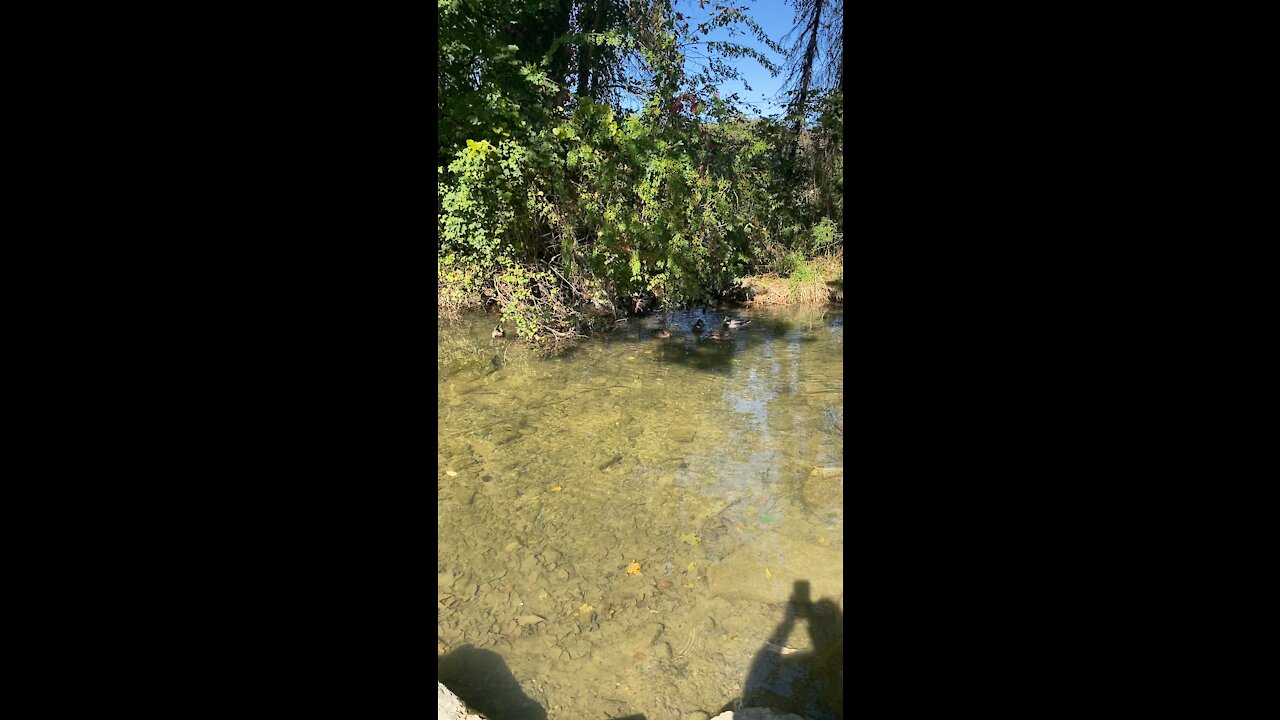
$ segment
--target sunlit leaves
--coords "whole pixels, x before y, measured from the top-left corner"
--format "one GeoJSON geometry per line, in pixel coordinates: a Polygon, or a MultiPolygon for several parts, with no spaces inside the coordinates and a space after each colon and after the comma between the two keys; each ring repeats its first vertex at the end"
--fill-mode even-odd
{"type": "Polygon", "coordinates": [[[719,82],[736,75],[744,62],[768,62],[757,50],[700,36],[702,30],[741,28],[755,34],[759,29],[739,8],[709,4],[710,17],[678,19],[665,2],[635,3],[628,14],[585,29],[576,18],[569,32],[545,32],[548,13],[563,5],[551,0],[477,0],[473,2],[441,2],[439,93],[438,239],[441,276],[489,283],[506,321],[518,336],[533,337],[554,322],[538,309],[540,302],[573,285],[574,296],[618,299],[646,291],[669,303],[698,299],[728,286],[755,266],[802,246],[836,248],[842,236],[818,220],[837,211],[842,200],[840,145],[843,125],[842,106],[829,95],[813,98],[825,139],[806,148],[804,173],[793,172],[780,152],[788,128],[772,121],[747,119],[737,94],[719,93],[719,82]],[[637,93],[644,111],[624,112],[599,85],[583,96],[576,94],[576,62],[591,62],[592,79],[637,93]],[[565,277],[534,273],[536,262],[555,263],[565,277]],[[684,65],[686,52],[701,65],[684,65]],[[629,58],[631,71],[613,64],[629,58]]]}

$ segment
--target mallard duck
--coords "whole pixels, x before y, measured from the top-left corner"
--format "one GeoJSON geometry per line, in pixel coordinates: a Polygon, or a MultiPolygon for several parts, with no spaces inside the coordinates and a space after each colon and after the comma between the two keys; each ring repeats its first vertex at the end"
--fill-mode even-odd
{"type": "Polygon", "coordinates": [[[744,321],[725,317],[723,324],[730,329],[737,329],[750,323],[750,320],[744,321]]]}
{"type": "Polygon", "coordinates": [[[491,334],[493,338],[500,338],[505,337],[505,332],[501,329],[500,325],[497,325],[491,334]]]}
{"type": "Polygon", "coordinates": [[[671,338],[671,332],[664,328],[659,328],[652,331],[652,336],[659,338],[671,338]]]}
{"type": "Polygon", "coordinates": [[[722,332],[718,330],[712,330],[706,337],[711,340],[715,340],[719,341],[731,339],[728,332],[722,332]]]}
{"type": "Polygon", "coordinates": [[[697,333],[701,333],[705,328],[705,324],[702,318],[699,318],[695,323],[692,328],[693,332],[697,333]]]}

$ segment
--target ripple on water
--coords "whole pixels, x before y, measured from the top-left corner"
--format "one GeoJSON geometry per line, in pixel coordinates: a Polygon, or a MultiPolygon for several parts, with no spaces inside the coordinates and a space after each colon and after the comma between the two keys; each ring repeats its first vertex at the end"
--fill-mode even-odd
{"type": "MultiPolygon", "coordinates": [[[[751,315],[753,322],[719,344],[687,332],[699,313],[676,313],[666,320],[674,336],[660,340],[641,328],[587,344],[561,359],[542,359],[518,343],[492,341],[489,317],[473,317],[441,330],[439,349],[438,644],[441,658],[486,658],[515,679],[510,685],[555,718],[645,716],[654,720],[700,710],[713,714],[740,694],[782,617],[782,608],[798,582],[810,582],[814,601],[843,592],[843,411],[842,361],[843,325],[839,315],[786,311],[751,315]]],[[[807,638],[799,629],[787,643],[790,652],[805,653],[807,638]]],[[[721,316],[708,310],[707,325],[718,326],[721,316]]]]}

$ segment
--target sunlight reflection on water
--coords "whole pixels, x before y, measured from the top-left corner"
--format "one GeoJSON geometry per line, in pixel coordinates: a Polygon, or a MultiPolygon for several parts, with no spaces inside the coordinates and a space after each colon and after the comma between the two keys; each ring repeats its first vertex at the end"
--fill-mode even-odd
{"type": "Polygon", "coordinates": [[[815,600],[843,593],[843,319],[840,307],[741,313],[753,322],[720,341],[689,330],[703,316],[709,329],[721,327],[718,311],[679,313],[633,320],[607,337],[590,341],[559,358],[545,360],[515,340],[491,338],[492,318],[477,315],[441,327],[439,339],[438,436],[438,636],[443,665],[459,648],[486,648],[506,663],[518,686],[552,718],[644,716],[651,720],[702,710],[711,713],[742,694],[744,681],[797,579],[811,582],[815,600]],[[652,330],[665,323],[673,336],[655,339],[652,330]]]}

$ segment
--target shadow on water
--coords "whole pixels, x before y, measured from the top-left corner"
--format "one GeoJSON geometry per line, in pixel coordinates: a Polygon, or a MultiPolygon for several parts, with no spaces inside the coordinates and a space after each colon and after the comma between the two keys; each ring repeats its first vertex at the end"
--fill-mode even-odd
{"type": "MultiPolygon", "coordinates": [[[[666,362],[708,372],[733,375],[733,358],[753,344],[780,341],[786,336],[804,328],[804,324],[782,317],[773,317],[761,314],[750,316],[750,323],[735,330],[729,330],[722,325],[724,318],[748,317],[744,314],[729,312],[717,312],[704,315],[708,327],[702,333],[696,333],[691,330],[674,331],[672,338],[662,341],[660,359],[666,362]]],[[[816,334],[808,332],[799,334],[796,340],[803,343],[817,342],[816,334]]],[[[824,317],[820,323],[808,323],[810,331],[817,324],[826,324],[824,317]]],[[[686,327],[690,322],[685,318],[686,327]]]]}
{"type": "MultiPolygon", "coordinates": [[[[816,342],[815,326],[839,326],[840,319],[828,320],[825,311],[805,322],[792,317],[755,312],[738,308],[706,308],[694,311],[676,310],[622,318],[603,331],[542,349],[538,354],[543,360],[570,360],[592,345],[637,344],[651,348],[661,361],[721,375],[732,375],[734,357],[755,343],[779,340],[799,330],[806,330],[795,339],[800,343],[816,342]],[[727,318],[747,319],[749,324],[732,331],[723,324],[727,318]],[[693,329],[698,320],[705,322],[702,330],[693,329]]],[[[503,339],[483,338],[473,346],[476,356],[493,357],[494,370],[505,364],[507,348],[519,341],[510,336],[503,339]]],[[[453,368],[441,370],[451,375],[453,368]]]]}
{"type": "Polygon", "coordinates": [[[440,625],[439,642],[455,651],[437,661],[441,680],[465,701],[494,720],[641,720],[712,711],[736,695],[733,707],[775,707],[813,719],[842,718],[842,608],[796,589],[783,617],[788,585],[809,577],[819,598],[836,598],[843,546],[843,504],[836,499],[843,482],[843,323],[837,310],[768,309],[697,312],[640,318],[584,343],[549,363],[517,338],[492,339],[490,317],[465,316],[467,323],[441,331],[439,341],[438,455],[439,589],[446,597],[451,620],[440,625]],[[582,630],[579,617],[588,604],[612,618],[607,632],[582,630]],[[720,343],[706,336],[728,316],[753,320],[720,343]],[[764,563],[775,570],[767,588],[749,583],[764,563]],[[518,622],[526,611],[547,619],[528,628],[518,622]],[[496,632],[503,637],[498,649],[480,640],[496,632]],[[632,561],[643,563],[643,576],[626,571],[632,561]],[[777,624],[771,644],[759,646],[777,624]],[[612,693],[619,680],[629,690],[612,693]],[[704,333],[691,330],[703,318],[704,333]]]}
{"type": "Polygon", "coordinates": [[[843,612],[838,604],[827,597],[813,603],[809,598],[809,582],[798,579],[785,609],[784,618],[754,658],[743,686],[743,695],[726,704],[719,712],[755,707],[762,707],[797,714],[810,720],[843,720],[843,612]],[[787,644],[798,620],[806,620],[812,650],[790,653],[787,644]]]}
{"type": "Polygon", "coordinates": [[[541,705],[524,694],[523,690],[500,655],[489,650],[477,649],[468,643],[438,658],[438,679],[474,711],[483,714],[490,720],[546,720],[548,714],[541,705]]]}

